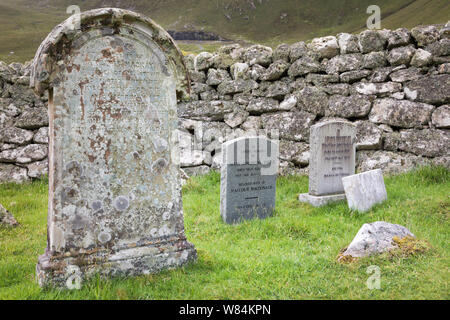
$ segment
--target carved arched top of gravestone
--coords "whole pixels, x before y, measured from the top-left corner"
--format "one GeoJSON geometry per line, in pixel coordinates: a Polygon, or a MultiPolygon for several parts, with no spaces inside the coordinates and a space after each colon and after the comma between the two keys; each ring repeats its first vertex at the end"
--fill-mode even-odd
{"type": "Polygon", "coordinates": [[[119,33],[119,28],[124,27],[129,29],[131,34],[135,31],[143,35],[158,45],[162,52],[166,55],[167,59],[176,78],[177,99],[184,100],[189,97],[190,87],[190,82],[188,73],[181,53],[171,37],[165,30],[149,18],[131,11],[114,8],[104,8],[87,11],[80,14],[78,21],[76,15],[69,18],[61,24],[55,27],[47,37],[41,44],[35,56],[32,67],[30,79],[30,86],[40,95],[57,84],[60,76],[66,67],[65,63],[75,45],[74,41],[83,41],[82,35],[90,30],[95,29],[101,30],[102,34],[106,35],[119,33]]]}

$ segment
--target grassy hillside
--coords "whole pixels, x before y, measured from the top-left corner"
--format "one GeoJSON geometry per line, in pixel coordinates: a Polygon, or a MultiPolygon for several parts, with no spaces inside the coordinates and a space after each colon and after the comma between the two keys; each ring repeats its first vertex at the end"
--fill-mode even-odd
{"type": "Polygon", "coordinates": [[[382,28],[410,27],[420,24],[443,23],[450,19],[450,1],[444,0],[274,0],[93,0],[0,0],[0,24],[2,28],[0,35],[0,60],[21,61],[32,58],[37,46],[54,26],[67,17],[66,7],[75,3],[83,10],[107,6],[121,7],[144,13],[167,29],[183,30],[190,29],[211,31],[229,39],[263,43],[274,46],[282,42],[292,42],[340,32],[357,32],[365,27],[365,22],[368,16],[365,9],[372,4],[380,5],[382,16],[382,28]],[[15,53],[10,55],[11,50],[15,53]]]}
{"type": "Polygon", "coordinates": [[[443,168],[424,168],[415,172],[385,178],[388,200],[363,214],[351,212],[344,201],[318,208],[297,201],[298,194],[308,190],[308,178],[304,176],[278,177],[277,182],[276,212],[272,218],[251,220],[238,225],[226,225],[219,214],[220,192],[220,177],[218,173],[190,179],[183,189],[183,201],[186,235],[198,250],[198,261],[183,268],[157,274],[125,279],[105,280],[93,279],[81,290],[41,290],[35,282],[35,267],[38,255],[43,253],[46,245],[47,198],[48,186],[45,180],[21,185],[13,184],[0,184],[0,201],[15,217],[21,225],[15,229],[0,227],[0,300],[5,299],[389,299],[449,299],[450,261],[449,240],[450,172],[443,168]],[[335,261],[339,251],[348,244],[363,224],[381,220],[404,225],[420,239],[432,245],[429,251],[409,256],[400,252],[367,258],[350,264],[341,264],[335,261]],[[367,268],[374,265],[380,267],[381,289],[370,290],[366,285],[368,278],[367,268]]]}

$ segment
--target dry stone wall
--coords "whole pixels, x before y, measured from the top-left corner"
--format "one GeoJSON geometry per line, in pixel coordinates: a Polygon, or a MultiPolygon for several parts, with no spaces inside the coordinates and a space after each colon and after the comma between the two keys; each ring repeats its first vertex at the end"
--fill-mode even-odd
{"type": "MultiPolygon", "coordinates": [[[[402,172],[422,164],[442,164],[450,168],[450,24],[443,25],[421,26],[412,29],[382,30],[367,30],[357,35],[344,33],[315,39],[308,43],[281,44],[275,49],[260,45],[243,48],[238,45],[224,46],[214,53],[203,53],[184,57],[191,76],[191,101],[178,104],[181,167],[187,175],[203,173],[220,168],[222,142],[243,136],[263,135],[280,138],[280,174],[307,173],[309,160],[309,129],[311,125],[333,118],[354,122],[357,127],[357,171],[363,171],[380,168],[385,172],[402,172]]],[[[29,87],[29,65],[14,63],[10,65],[0,62],[0,181],[21,181],[39,177],[47,172],[48,119],[46,109],[46,98],[37,98],[29,87]]]]}

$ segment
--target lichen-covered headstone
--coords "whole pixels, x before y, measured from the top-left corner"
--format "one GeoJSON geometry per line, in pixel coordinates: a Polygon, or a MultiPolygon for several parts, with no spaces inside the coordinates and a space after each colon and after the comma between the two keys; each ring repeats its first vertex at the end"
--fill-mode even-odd
{"type": "Polygon", "coordinates": [[[269,216],[273,213],[275,207],[276,181],[278,166],[278,160],[279,148],[277,143],[264,137],[241,137],[227,142],[222,145],[222,152],[223,162],[221,168],[221,204],[220,209],[223,220],[227,223],[232,224],[240,222],[245,219],[260,218],[265,218],[269,216]]]}
{"type": "Polygon", "coordinates": [[[180,53],[170,36],[150,19],[130,11],[108,8],[89,11],[67,20],[52,31],[40,46],[33,63],[31,78],[31,85],[39,95],[49,90],[49,183],[48,242],[45,254],[39,257],[37,276],[41,286],[51,285],[77,287],[86,278],[96,273],[109,276],[146,274],[182,265],[196,258],[195,248],[185,238],[178,159],[177,122],[177,100],[187,96],[189,89],[187,73],[180,53]]]}
{"type": "Polygon", "coordinates": [[[355,146],[356,126],[350,122],[344,121],[325,121],[310,127],[310,149],[309,172],[309,193],[305,194],[300,194],[299,199],[302,202],[307,202],[315,206],[321,206],[331,202],[344,200],[345,196],[342,182],[342,178],[355,173],[355,156],[356,150],[355,146]]]}

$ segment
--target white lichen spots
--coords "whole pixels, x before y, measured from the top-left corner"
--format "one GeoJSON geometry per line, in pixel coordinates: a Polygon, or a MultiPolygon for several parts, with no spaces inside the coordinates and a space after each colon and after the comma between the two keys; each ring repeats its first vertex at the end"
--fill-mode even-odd
{"type": "Polygon", "coordinates": [[[418,95],[417,90],[410,90],[409,88],[405,87],[404,90],[404,92],[407,98],[408,99],[413,101],[416,100],[417,96],[418,95]]]}
{"type": "Polygon", "coordinates": [[[153,143],[155,150],[157,153],[161,153],[167,150],[168,148],[168,142],[164,139],[160,137],[155,137],[157,138],[153,139],[153,143]]]}
{"type": "Polygon", "coordinates": [[[102,243],[104,244],[110,241],[112,238],[111,234],[108,232],[101,232],[98,236],[98,240],[102,243]]]}
{"type": "Polygon", "coordinates": [[[162,238],[162,236],[166,236],[170,234],[171,233],[170,229],[166,226],[164,226],[159,229],[159,234],[162,238]]]}
{"type": "Polygon", "coordinates": [[[51,250],[55,251],[59,251],[63,248],[65,247],[65,239],[63,230],[58,227],[59,226],[53,225],[49,228],[49,237],[51,242],[50,245],[51,250]]]}
{"type": "Polygon", "coordinates": [[[124,196],[119,196],[114,199],[113,204],[117,211],[122,211],[126,210],[129,206],[129,200],[124,196]]]}
{"type": "Polygon", "coordinates": [[[103,207],[102,202],[101,200],[95,200],[97,201],[93,201],[91,205],[91,207],[94,211],[98,211],[99,210],[103,207]]]}
{"type": "Polygon", "coordinates": [[[167,160],[163,158],[159,158],[153,163],[151,167],[151,171],[154,173],[159,173],[168,165],[168,161],[167,160]]]}
{"type": "Polygon", "coordinates": [[[70,217],[74,215],[76,211],[76,206],[72,204],[68,204],[70,205],[67,205],[62,208],[62,212],[63,216],[68,217],[70,217]]]}
{"type": "Polygon", "coordinates": [[[169,220],[171,216],[170,212],[164,212],[162,217],[164,218],[162,219],[166,221],[169,220]]]}
{"type": "Polygon", "coordinates": [[[186,260],[188,259],[188,255],[189,255],[187,251],[183,251],[181,255],[181,260],[185,261],[186,260]]]}
{"type": "Polygon", "coordinates": [[[158,235],[158,229],[154,228],[153,227],[150,231],[151,238],[152,237],[157,237],[158,235]]]}

